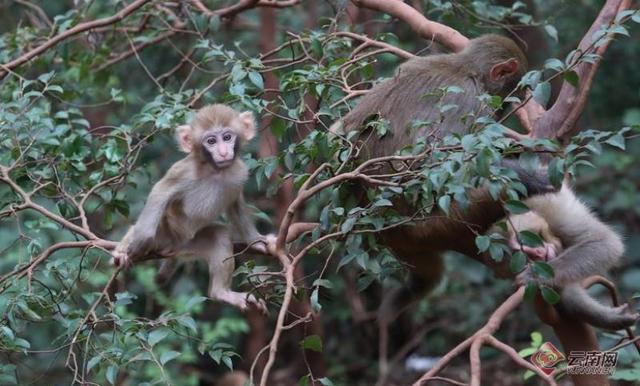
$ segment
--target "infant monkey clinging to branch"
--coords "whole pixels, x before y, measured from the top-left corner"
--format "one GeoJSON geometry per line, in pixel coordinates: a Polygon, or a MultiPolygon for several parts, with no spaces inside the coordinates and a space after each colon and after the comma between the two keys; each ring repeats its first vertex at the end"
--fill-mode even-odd
{"type": "Polygon", "coordinates": [[[242,145],[254,137],[256,128],[253,114],[249,111],[240,113],[226,105],[216,104],[200,108],[189,125],[180,126],[175,130],[180,149],[188,155],[173,165],[161,180],[153,186],[146,203],[135,225],[131,227],[113,252],[114,265],[126,266],[144,259],[149,255],[167,256],[160,273],[172,270],[177,255],[207,260],[209,271],[209,297],[228,303],[244,310],[252,304],[264,311],[266,306],[252,295],[230,290],[234,266],[231,235],[226,226],[215,222],[223,212],[227,214],[233,235],[262,253],[267,253],[267,243],[275,238],[271,235],[263,236],[258,232],[243,198],[243,187],[248,178],[247,167],[238,155],[242,145]]]}
{"type": "Polygon", "coordinates": [[[624,246],[620,237],[615,231],[596,217],[585,204],[580,201],[565,181],[559,192],[526,198],[525,203],[532,209],[525,214],[508,216],[506,236],[509,246],[515,250],[521,250],[532,260],[546,261],[554,269],[555,277],[547,279],[535,276],[530,266],[518,275],[516,281],[521,286],[533,281],[541,285],[553,287],[560,290],[561,299],[557,306],[562,311],[575,318],[604,329],[617,330],[633,325],[638,319],[640,315],[630,310],[628,303],[617,307],[606,306],[594,299],[581,285],[581,281],[589,276],[602,274],[619,263],[624,251],[624,246]],[[532,231],[540,236],[543,242],[542,246],[532,247],[522,245],[518,239],[518,233],[525,230],[532,231]]]}

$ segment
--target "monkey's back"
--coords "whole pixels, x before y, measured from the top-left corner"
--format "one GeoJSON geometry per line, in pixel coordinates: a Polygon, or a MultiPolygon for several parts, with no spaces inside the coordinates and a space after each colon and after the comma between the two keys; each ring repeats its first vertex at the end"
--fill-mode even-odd
{"type": "Polygon", "coordinates": [[[346,131],[357,129],[375,114],[390,123],[390,131],[381,138],[375,133],[369,134],[367,129],[361,137],[366,137],[366,147],[369,151],[368,156],[373,157],[388,155],[413,142],[411,138],[431,136],[441,138],[444,133],[459,133],[468,132],[476,117],[489,112],[476,96],[485,92],[475,80],[474,75],[466,67],[451,60],[454,55],[437,55],[412,59],[400,67],[396,75],[375,86],[359,100],[355,108],[343,118],[343,126],[346,131]],[[413,127],[417,122],[420,127],[413,127]]]}

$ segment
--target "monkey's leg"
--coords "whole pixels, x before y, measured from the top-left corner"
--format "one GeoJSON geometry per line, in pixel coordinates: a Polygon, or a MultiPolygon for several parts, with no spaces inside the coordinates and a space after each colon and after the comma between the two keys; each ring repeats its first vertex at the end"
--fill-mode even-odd
{"type": "Polygon", "coordinates": [[[610,268],[616,263],[618,256],[622,255],[622,246],[615,238],[610,242],[601,240],[597,240],[582,242],[571,246],[566,249],[554,260],[547,262],[554,269],[554,277],[550,279],[535,278],[529,266],[517,276],[517,283],[520,285],[525,285],[532,281],[537,281],[541,284],[559,287],[564,287],[568,285],[579,281],[589,276],[602,274],[610,268]]]}
{"type": "Polygon", "coordinates": [[[178,265],[175,256],[169,257],[162,260],[160,267],[157,274],[155,278],[155,282],[160,285],[164,284],[173,276],[177,269],[178,265]]]}
{"type": "Polygon", "coordinates": [[[561,300],[558,306],[559,309],[569,315],[579,320],[584,321],[594,326],[615,331],[631,326],[639,319],[640,315],[630,310],[627,303],[617,307],[608,306],[602,304],[595,299],[578,283],[572,283],[561,290],[561,300]]]}
{"type": "Polygon", "coordinates": [[[209,295],[212,299],[222,301],[228,303],[237,307],[244,311],[252,304],[262,311],[266,311],[266,306],[263,301],[256,299],[253,295],[243,292],[231,291],[232,276],[236,265],[233,257],[233,250],[230,235],[225,226],[221,225],[211,225],[197,232],[193,239],[187,243],[184,250],[190,254],[207,260],[209,271],[209,295]]]}
{"type": "Polygon", "coordinates": [[[418,240],[408,240],[403,244],[391,242],[395,239],[387,232],[385,239],[397,258],[409,264],[411,272],[407,285],[393,289],[384,296],[378,311],[379,351],[379,374],[380,384],[384,384],[389,370],[388,361],[389,327],[397,318],[400,314],[427,294],[438,284],[443,274],[444,264],[440,254],[424,250],[429,247],[418,240]],[[405,248],[412,245],[414,248],[405,248]]]}

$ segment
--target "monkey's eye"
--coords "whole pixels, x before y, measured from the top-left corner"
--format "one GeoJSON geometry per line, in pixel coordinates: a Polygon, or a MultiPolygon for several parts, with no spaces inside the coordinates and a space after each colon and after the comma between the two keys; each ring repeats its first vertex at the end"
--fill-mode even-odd
{"type": "Polygon", "coordinates": [[[206,140],[207,144],[212,145],[216,143],[216,141],[215,137],[210,137],[206,140]]]}
{"type": "Polygon", "coordinates": [[[231,140],[232,136],[230,134],[226,134],[223,136],[223,140],[227,142],[231,140]]]}

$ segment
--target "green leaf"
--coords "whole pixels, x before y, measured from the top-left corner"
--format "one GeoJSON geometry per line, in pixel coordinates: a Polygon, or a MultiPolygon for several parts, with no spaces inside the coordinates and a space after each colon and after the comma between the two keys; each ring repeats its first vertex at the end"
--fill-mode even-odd
{"type": "Polygon", "coordinates": [[[514,252],[510,261],[510,268],[511,272],[516,273],[520,272],[524,269],[527,262],[527,256],[521,251],[517,251],[515,252],[514,252]]]}
{"type": "Polygon", "coordinates": [[[375,207],[384,207],[393,206],[393,205],[390,200],[382,198],[382,199],[377,200],[372,206],[375,207]]]}
{"type": "Polygon", "coordinates": [[[167,328],[163,328],[161,329],[155,330],[150,333],[147,340],[147,343],[152,347],[154,346],[168,336],[170,330],[166,329],[167,328]]]}
{"type": "Polygon", "coordinates": [[[549,82],[545,81],[538,84],[533,91],[533,96],[534,100],[544,107],[547,103],[549,99],[551,92],[551,86],[549,82]]]}
{"type": "Polygon", "coordinates": [[[545,286],[541,288],[541,293],[544,300],[549,304],[553,305],[559,302],[560,300],[560,296],[554,289],[545,286]]]}
{"type": "Polygon", "coordinates": [[[527,212],[530,210],[528,206],[521,201],[517,200],[507,200],[505,203],[505,208],[512,214],[522,214],[527,212]]]}
{"type": "Polygon", "coordinates": [[[324,377],[317,380],[324,386],[334,386],[334,383],[328,378],[324,377]]]}
{"type": "Polygon", "coordinates": [[[319,302],[318,298],[319,296],[319,292],[318,288],[315,288],[312,292],[312,293],[310,297],[310,301],[312,308],[315,312],[317,312],[321,311],[322,307],[322,306],[319,302]]]}
{"type": "Polygon", "coordinates": [[[93,357],[87,362],[86,369],[86,371],[87,373],[91,371],[101,360],[103,358],[99,355],[97,355],[93,357]]]}
{"type": "Polygon", "coordinates": [[[557,29],[552,25],[548,24],[544,26],[544,28],[547,33],[553,40],[557,42],[558,40],[558,34],[557,29]]]}
{"type": "Polygon", "coordinates": [[[519,351],[518,354],[520,357],[525,358],[530,356],[537,351],[537,348],[532,347],[528,347],[519,351]]]}
{"type": "Polygon", "coordinates": [[[195,296],[190,299],[186,302],[185,308],[187,311],[191,311],[195,306],[207,300],[209,298],[202,296],[195,296]]]}
{"type": "Polygon", "coordinates": [[[475,166],[477,171],[479,175],[485,177],[489,177],[490,173],[490,168],[492,157],[492,153],[489,148],[485,148],[477,154],[475,166]]]}
{"type": "Polygon", "coordinates": [[[50,92],[56,92],[61,94],[65,92],[64,91],[62,87],[58,85],[51,85],[47,86],[46,90],[50,92]]]}
{"type": "Polygon", "coordinates": [[[334,284],[329,280],[325,279],[317,279],[313,282],[312,286],[316,287],[314,286],[329,288],[334,288],[334,284]]]}
{"type": "Polygon", "coordinates": [[[317,39],[312,37],[311,42],[311,50],[314,55],[319,58],[323,56],[323,50],[321,42],[317,39]]]}
{"type": "Polygon", "coordinates": [[[47,83],[50,81],[54,74],[53,70],[52,72],[45,73],[40,75],[37,79],[41,82],[46,84],[47,83]]]}
{"type": "Polygon", "coordinates": [[[545,68],[554,70],[559,72],[563,70],[565,65],[562,61],[556,58],[550,58],[545,61],[544,66],[545,68]]]}
{"type": "Polygon", "coordinates": [[[5,326],[0,326],[0,332],[10,340],[14,340],[15,339],[15,335],[14,333],[9,327],[5,326]]]}
{"type": "Polygon", "coordinates": [[[579,83],[579,77],[577,73],[573,70],[571,70],[563,73],[563,78],[574,87],[578,87],[579,83]]]}
{"type": "Polygon", "coordinates": [[[323,348],[322,347],[322,343],[321,338],[317,335],[311,335],[306,337],[300,342],[300,346],[304,349],[310,350],[318,352],[322,352],[323,348]]]}
{"type": "Polygon", "coordinates": [[[536,275],[546,279],[550,279],[554,277],[554,273],[553,269],[548,263],[540,261],[535,261],[533,265],[533,269],[536,275]]]}
{"type": "Polygon", "coordinates": [[[461,143],[465,151],[470,152],[475,146],[477,144],[478,140],[475,135],[470,134],[466,134],[468,135],[463,136],[461,140],[461,143]]]}
{"type": "Polygon", "coordinates": [[[451,197],[448,195],[443,195],[445,196],[441,196],[438,200],[438,205],[441,210],[447,215],[449,215],[449,211],[451,202],[451,197]]]}
{"type": "Polygon", "coordinates": [[[228,368],[231,370],[233,370],[233,365],[232,358],[229,356],[223,356],[222,359],[222,361],[226,366],[228,368]]]}
{"type": "Polygon", "coordinates": [[[491,243],[489,250],[490,255],[494,262],[501,262],[504,256],[505,248],[507,247],[503,244],[501,243],[491,243]]]}
{"type": "Polygon", "coordinates": [[[554,187],[560,187],[564,178],[564,159],[555,158],[550,161],[548,168],[548,173],[549,179],[551,183],[554,187]]]}
{"type": "Polygon", "coordinates": [[[195,321],[191,316],[185,315],[181,316],[177,318],[178,323],[187,328],[190,329],[193,333],[197,333],[197,326],[195,321]]]}
{"type": "Polygon", "coordinates": [[[537,285],[532,282],[527,284],[525,288],[524,299],[528,301],[533,301],[537,292],[537,285]]]}
{"type": "Polygon", "coordinates": [[[215,15],[211,17],[209,21],[209,28],[210,32],[215,32],[219,31],[221,24],[220,16],[216,15],[215,15]]]}
{"type": "Polygon", "coordinates": [[[524,231],[519,232],[519,239],[522,243],[523,244],[530,247],[538,247],[543,246],[543,241],[540,237],[540,236],[535,233],[531,231],[526,230],[524,231]]]}
{"type": "Polygon", "coordinates": [[[491,242],[490,236],[486,236],[482,235],[484,236],[477,236],[475,239],[475,243],[479,251],[480,252],[484,252],[488,250],[490,246],[491,242]]]}
{"type": "Polygon", "coordinates": [[[160,357],[160,362],[163,366],[164,365],[168,362],[174,359],[180,355],[180,353],[176,351],[167,351],[163,353],[162,353],[160,357]]]}
{"type": "Polygon", "coordinates": [[[298,386],[310,386],[311,384],[311,379],[310,381],[311,376],[308,374],[301,377],[298,382],[298,386]]]}
{"type": "Polygon", "coordinates": [[[251,82],[260,90],[264,90],[264,84],[262,76],[258,72],[252,71],[248,74],[251,82]]]}
{"type": "Polygon", "coordinates": [[[543,337],[541,333],[537,331],[535,331],[530,334],[530,335],[533,347],[538,348],[542,345],[543,341],[543,337]]]}
{"type": "Polygon", "coordinates": [[[117,375],[118,371],[118,367],[114,365],[111,365],[107,368],[106,373],[106,378],[109,383],[113,385],[115,384],[115,382],[117,375]]]}
{"type": "Polygon", "coordinates": [[[223,350],[221,349],[216,349],[214,350],[210,350],[208,353],[211,358],[218,364],[220,363],[223,354],[223,350]]]}
{"type": "Polygon", "coordinates": [[[284,120],[283,119],[278,117],[274,117],[271,122],[270,127],[270,129],[273,134],[278,140],[282,139],[286,131],[286,124],[284,120]]]}
{"type": "Polygon", "coordinates": [[[606,140],[605,143],[625,151],[625,140],[624,136],[620,133],[616,133],[606,140]]]}
{"type": "Polygon", "coordinates": [[[341,227],[341,232],[346,233],[350,231],[352,231],[351,230],[355,224],[356,220],[356,218],[352,216],[353,217],[348,217],[343,223],[341,227]]]}

